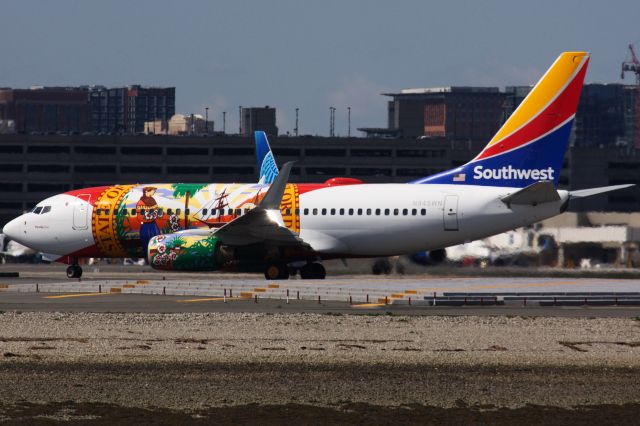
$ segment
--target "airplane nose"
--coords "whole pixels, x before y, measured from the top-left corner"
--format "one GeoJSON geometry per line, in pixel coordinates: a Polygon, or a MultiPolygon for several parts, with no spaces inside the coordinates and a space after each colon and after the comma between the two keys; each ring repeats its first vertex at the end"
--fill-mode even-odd
{"type": "Polygon", "coordinates": [[[3,233],[11,239],[18,242],[24,241],[26,234],[26,227],[23,215],[7,223],[3,228],[3,233]]]}

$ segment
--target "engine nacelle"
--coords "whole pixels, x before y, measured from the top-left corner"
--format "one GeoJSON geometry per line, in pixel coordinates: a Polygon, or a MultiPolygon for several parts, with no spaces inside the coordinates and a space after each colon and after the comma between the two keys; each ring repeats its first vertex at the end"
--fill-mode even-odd
{"type": "Polygon", "coordinates": [[[154,269],[169,270],[196,271],[214,271],[220,269],[221,265],[220,253],[220,241],[213,235],[205,235],[191,234],[184,232],[155,236],[150,240],[148,248],[148,259],[149,263],[154,269]]]}

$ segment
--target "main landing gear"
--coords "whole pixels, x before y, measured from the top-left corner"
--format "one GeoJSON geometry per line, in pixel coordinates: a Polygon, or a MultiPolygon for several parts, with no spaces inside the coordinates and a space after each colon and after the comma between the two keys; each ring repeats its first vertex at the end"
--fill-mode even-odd
{"type": "Polygon", "coordinates": [[[66,273],[68,278],[80,278],[82,275],[83,270],[82,269],[78,264],[73,264],[67,267],[66,273]]]}
{"type": "Polygon", "coordinates": [[[308,263],[300,269],[300,275],[302,279],[325,279],[326,275],[326,271],[323,265],[320,263],[312,262],[314,263],[308,263]]]}
{"type": "MultiPolygon", "coordinates": [[[[270,261],[266,266],[264,275],[267,280],[285,280],[290,278],[290,271],[287,264],[285,262],[277,261],[270,261]]],[[[308,263],[299,269],[301,279],[325,279],[326,275],[326,271],[324,267],[321,263],[314,262],[312,263],[308,263]]]]}

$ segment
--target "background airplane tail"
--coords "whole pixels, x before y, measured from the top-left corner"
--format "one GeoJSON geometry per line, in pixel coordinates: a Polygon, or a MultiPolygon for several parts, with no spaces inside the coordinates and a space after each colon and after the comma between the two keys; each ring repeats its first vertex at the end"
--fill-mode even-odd
{"type": "Polygon", "coordinates": [[[278,169],[272,152],[267,139],[265,132],[261,131],[255,131],[254,135],[255,139],[257,162],[259,173],[259,183],[264,184],[272,184],[278,174],[278,169]]]}
{"type": "Polygon", "coordinates": [[[589,60],[589,54],[585,52],[564,52],[557,59],[487,145],[472,161],[458,168],[417,180],[411,183],[465,184],[470,185],[524,187],[538,181],[551,181],[557,186],[560,174],[589,60]]]}

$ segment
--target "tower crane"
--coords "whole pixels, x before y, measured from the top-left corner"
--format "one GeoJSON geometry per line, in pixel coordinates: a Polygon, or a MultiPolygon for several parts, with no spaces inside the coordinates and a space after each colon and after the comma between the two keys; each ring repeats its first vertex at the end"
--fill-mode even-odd
{"type": "Polygon", "coordinates": [[[635,73],[636,79],[636,85],[640,86],[640,61],[636,55],[633,44],[629,44],[628,47],[630,51],[631,55],[631,60],[622,62],[621,71],[621,79],[624,79],[624,75],[626,71],[629,71],[635,73]]]}

